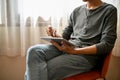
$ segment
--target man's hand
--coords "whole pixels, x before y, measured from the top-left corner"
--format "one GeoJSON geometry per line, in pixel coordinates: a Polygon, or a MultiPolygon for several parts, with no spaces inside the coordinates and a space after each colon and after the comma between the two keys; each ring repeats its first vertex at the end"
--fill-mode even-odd
{"type": "Polygon", "coordinates": [[[75,52],[75,48],[71,46],[70,46],[63,41],[62,40],[61,45],[56,42],[52,40],[51,43],[61,51],[65,52],[69,54],[77,54],[75,52]]]}
{"type": "Polygon", "coordinates": [[[49,36],[56,37],[60,37],[60,35],[58,35],[56,29],[54,28],[50,25],[46,28],[46,31],[48,35],[49,36]]]}

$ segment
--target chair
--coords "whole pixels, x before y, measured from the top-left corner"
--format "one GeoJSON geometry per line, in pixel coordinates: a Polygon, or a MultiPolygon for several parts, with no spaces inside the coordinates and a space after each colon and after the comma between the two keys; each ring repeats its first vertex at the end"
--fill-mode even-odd
{"type": "Polygon", "coordinates": [[[93,70],[88,72],[83,73],[72,76],[68,77],[62,80],[105,80],[105,76],[107,72],[109,64],[110,58],[110,57],[112,53],[111,53],[107,55],[104,61],[103,66],[101,71],[97,70],[93,70]]]}

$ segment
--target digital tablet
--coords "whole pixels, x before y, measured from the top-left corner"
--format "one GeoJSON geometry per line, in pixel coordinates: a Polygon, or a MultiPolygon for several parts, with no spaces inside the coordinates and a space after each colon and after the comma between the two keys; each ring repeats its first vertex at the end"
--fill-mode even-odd
{"type": "Polygon", "coordinates": [[[62,38],[54,37],[42,37],[40,38],[49,42],[52,40],[58,43],[59,44],[61,44],[61,41],[67,42],[65,43],[68,44],[70,46],[75,46],[73,44],[66,40],[62,38]]]}

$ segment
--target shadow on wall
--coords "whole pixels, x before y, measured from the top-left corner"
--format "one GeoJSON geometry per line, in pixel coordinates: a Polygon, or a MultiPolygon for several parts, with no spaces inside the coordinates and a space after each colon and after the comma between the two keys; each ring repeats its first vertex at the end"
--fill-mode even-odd
{"type": "Polygon", "coordinates": [[[106,80],[120,80],[120,67],[119,69],[120,65],[120,57],[114,56],[114,54],[111,58],[108,70],[106,77],[106,80]]]}

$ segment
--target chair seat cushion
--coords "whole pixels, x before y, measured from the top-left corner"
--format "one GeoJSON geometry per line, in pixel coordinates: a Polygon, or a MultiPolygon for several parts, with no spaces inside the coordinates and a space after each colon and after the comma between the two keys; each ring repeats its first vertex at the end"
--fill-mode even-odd
{"type": "Polygon", "coordinates": [[[72,76],[69,77],[64,79],[65,80],[94,80],[101,77],[100,74],[100,72],[96,70],[92,71],[86,72],[85,73],[79,74],[72,76]]]}

